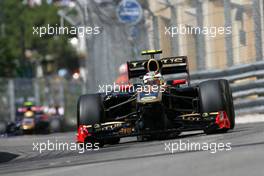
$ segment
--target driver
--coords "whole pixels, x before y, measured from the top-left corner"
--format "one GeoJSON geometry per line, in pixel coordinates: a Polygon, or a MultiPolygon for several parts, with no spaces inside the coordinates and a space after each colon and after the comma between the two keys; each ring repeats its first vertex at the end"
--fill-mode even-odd
{"type": "Polygon", "coordinates": [[[149,85],[163,85],[165,82],[162,76],[159,72],[155,71],[152,71],[148,72],[145,76],[144,74],[143,80],[144,84],[149,85]]]}

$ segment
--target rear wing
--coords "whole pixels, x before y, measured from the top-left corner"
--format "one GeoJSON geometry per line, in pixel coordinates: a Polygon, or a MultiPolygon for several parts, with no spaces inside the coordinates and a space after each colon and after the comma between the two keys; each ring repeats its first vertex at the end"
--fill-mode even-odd
{"type": "Polygon", "coordinates": [[[162,75],[172,74],[181,73],[188,73],[189,71],[188,67],[188,63],[187,56],[178,56],[176,57],[172,57],[164,58],[160,59],[161,63],[162,63],[161,72],[162,75]]]}
{"type": "MultiPolygon", "coordinates": [[[[162,75],[172,74],[181,73],[189,73],[188,65],[188,61],[186,56],[176,56],[178,57],[173,57],[163,58],[159,60],[156,60],[159,62],[160,66],[160,71],[162,75]]],[[[127,62],[128,69],[128,73],[129,79],[145,75],[147,72],[145,65],[146,65],[149,60],[141,60],[139,61],[133,61],[127,62]]]]}
{"type": "MultiPolygon", "coordinates": [[[[157,60],[160,65],[160,71],[162,75],[174,74],[181,73],[187,73],[188,79],[187,77],[188,84],[190,79],[189,73],[188,62],[187,56],[175,56],[177,57],[173,57],[163,58],[159,60],[157,60]]],[[[139,61],[133,61],[127,62],[128,71],[128,75],[129,79],[139,77],[145,75],[147,72],[146,65],[149,60],[141,60],[139,61]]]]}

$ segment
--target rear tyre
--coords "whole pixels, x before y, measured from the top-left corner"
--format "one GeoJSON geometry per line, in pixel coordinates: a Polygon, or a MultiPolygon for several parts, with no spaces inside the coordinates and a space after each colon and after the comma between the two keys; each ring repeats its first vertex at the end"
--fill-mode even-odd
{"type": "Polygon", "coordinates": [[[0,134],[2,134],[6,133],[6,128],[7,130],[6,124],[4,122],[0,121],[0,134]]]}
{"type": "MultiPolygon", "coordinates": [[[[229,86],[229,84],[227,80],[222,79],[220,80],[211,80],[203,82],[199,85],[200,108],[201,113],[207,112],[205,113],[212,112],[224,111],[226,112],[229,119],[231,125],[231,129],[233,129],[235,125],[235,115],[234,111],[233,100],[231,90],[229,86]]],[[[206,134],[210,134],[214,133],[223,132],[223,133],[228,131],[228,129],[224,129],[218,130],[217,126],[212,124],[207,127],[204,131],[206,134]]]]}
{"type": "Polygon", "coordinates": [[[107,144],[114,145],[119,144],[120,140],[120,138],[112,138],[114,139],[110,139],[110,140],[106,142],[107,144]]]}

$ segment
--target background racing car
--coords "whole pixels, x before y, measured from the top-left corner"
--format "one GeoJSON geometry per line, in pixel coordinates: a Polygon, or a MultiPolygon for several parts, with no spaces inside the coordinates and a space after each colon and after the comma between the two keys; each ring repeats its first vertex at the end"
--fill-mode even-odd
{"type": "Polygon", "coordinates": [[[136,136],[139,141],[158,139],[164,139],[177,137],[182,131],[195,130],[203,130],[207,134],[222,132],[226,132],[230,129],[233,129],[235,125],[235,117],[232,94],[227,80],[222,79],[218,80],[208,80],[192,86],[190,84],[190,78],[188,66],[188,61],[186,56],[171,57],[159,59],[155,59],[153,55],[162,53],[162,50],[151,50],[147,51],[143,51],[141,55],[150,55],[151,59],[127,62],[128,75],[129,79],[139,78],[140,82],[132,85],[121,85],[119,92],[89,94],[81,95],[78,101],[77,124],[78,129],[77,138],[77,143],[99,143],[101,147],[105,144],[114,144],[118,143],[121,137],[136,136]],[[186,75],[186,79],[175,80],[171,77],[176,74],[182,74],[186,75]],[[169,79],[163,78],[167,75],[171,75],[169,79]]]}
{"type": "Polygon", "coordinates": [[[16,120],[13,122],[8,122],[6,129],[7,136],[8,135],[16,135],[27,134],[42,133],[58,132],[61,130],[62,118],[62,117],[58,115],[58,114],[55,108],[54,111],[49,111],[48,107],[42,106],[38,106],[34,105],[34,103],[30,101],[25,101],[22,105],[17,108],[16,115],[16,120]]]}

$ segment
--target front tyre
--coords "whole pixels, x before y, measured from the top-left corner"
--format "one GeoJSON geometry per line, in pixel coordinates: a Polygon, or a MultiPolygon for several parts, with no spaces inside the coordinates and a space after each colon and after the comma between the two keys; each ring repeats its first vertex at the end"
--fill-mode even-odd
{"type": "Polygon", "coordinates": [[[101,97],[100,94],[88,94],[80,96],[80,97],[78,101],[77,108],[77,123],[79,128],[79,125],[91,125],[98,124],[102,122],[103,114],[103,109],[101,101],[101,97]]]}
{"type": "MultiPolygon", "coordinates": [[[[229,84],[227,80],[222,79],[220,80],[213,80],[205,81],[199,84],[199,88],[200,108],[200,112],[203,113],[214,112],[225,111],[230,122],[230,129],[233,129],[235,125],[235,115],[234,111],[233,100],[231,90],[229,86],[229,84]]],[[[226,132],[229,130],[227,129],[223,129],[219,130],[216,124],[212,125],[208,125],[204,131],[207,134],[209,134],[221,132],[226,132]]]]}

